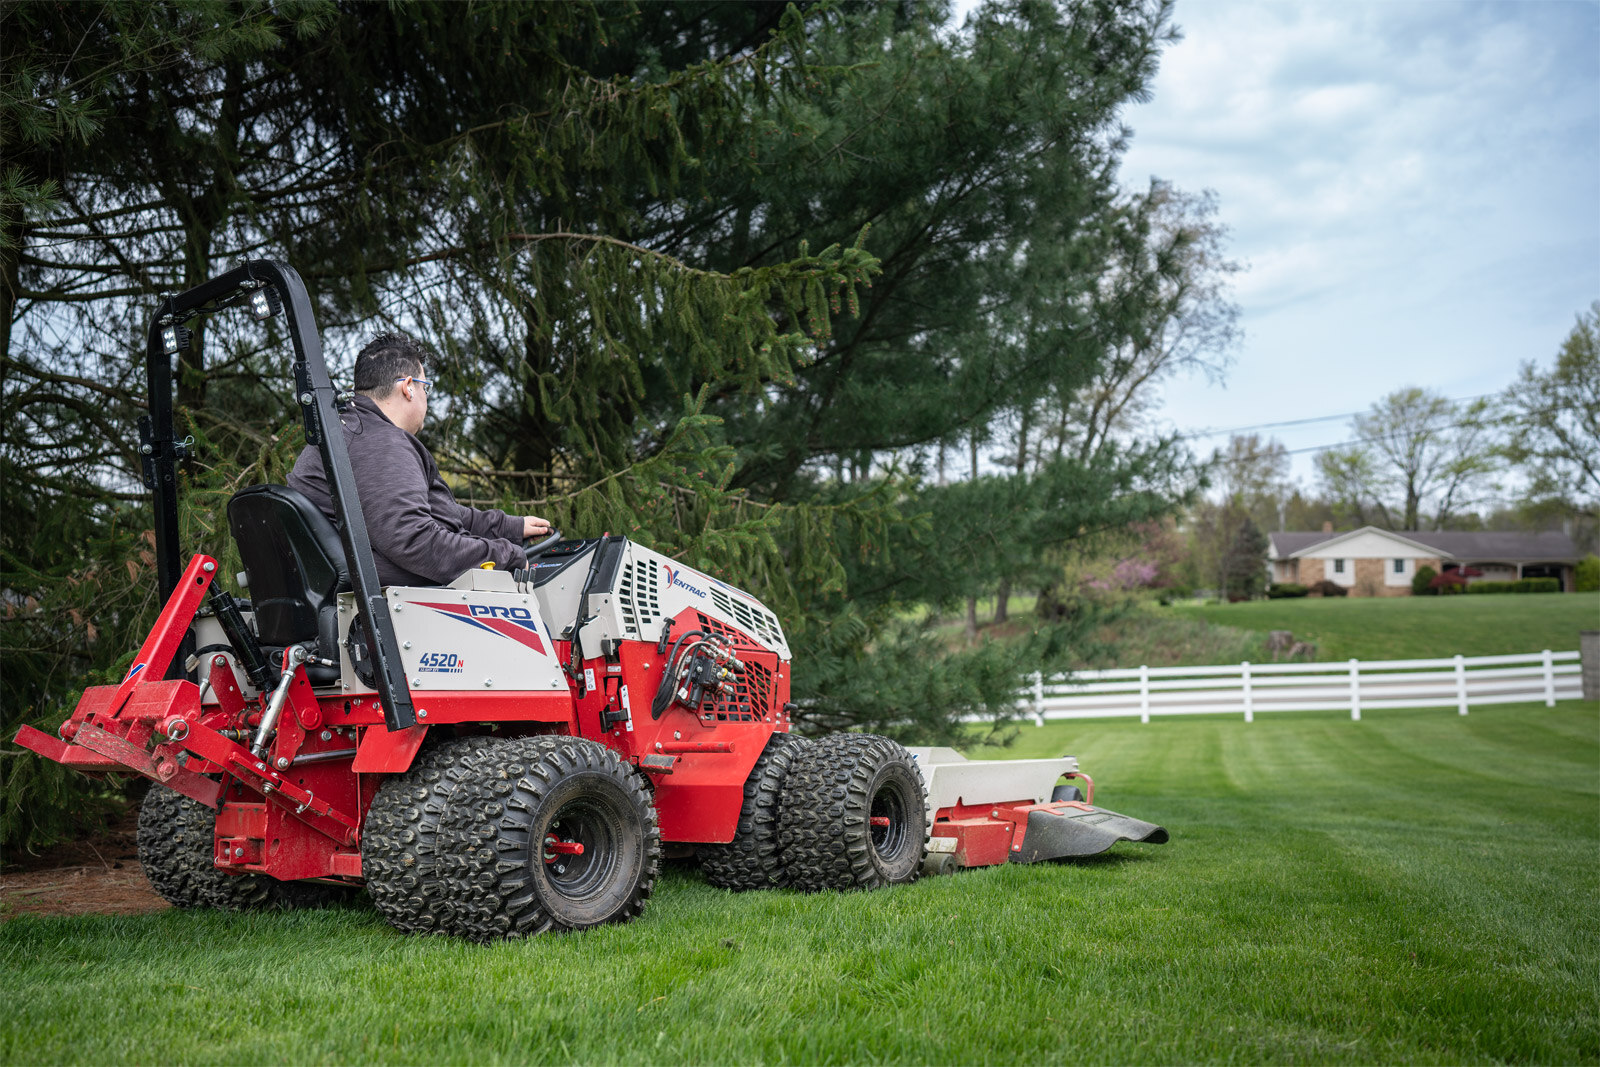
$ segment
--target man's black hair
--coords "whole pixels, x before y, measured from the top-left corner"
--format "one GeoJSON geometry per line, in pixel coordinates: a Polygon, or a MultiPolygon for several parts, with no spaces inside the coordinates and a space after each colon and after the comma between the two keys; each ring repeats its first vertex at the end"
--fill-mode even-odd
{"type": "Polygon", "coordinates": [[[354,391],[381,400],[390,395],[398,379],[410,376],[424,377],[428,353],[418,341],[402,333],[382,333],[374,337],[358,354],[354,369],[354,391]]]}

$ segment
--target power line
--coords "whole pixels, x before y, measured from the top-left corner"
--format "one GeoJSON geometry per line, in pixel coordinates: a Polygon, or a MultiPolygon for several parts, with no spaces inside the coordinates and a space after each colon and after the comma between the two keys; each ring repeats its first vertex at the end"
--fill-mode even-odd
{"type": "MultiPolygon", "coordinates": [[[[1371,409],[1363,411],[1244,426],[1227,429],[1193,431],[1179,435],[1180,440],[1228,435],[1249,431],[1280,428],[1353,418],[1358,416],[1371,414],[1371,409]]],[[[1451,399],[1450,403],[1467,403],[1496,395],[1492,393],[1482,395],[1451,399]]],[[[1307,451],[1307,449],[1299,449],[1294,452],[1307,451]]],[[[1339,447],[1332,445],[1320,447],[1339,447]]]]}
{"type": "MultiPolygon", "coordinates": [[[[1581,408],[1583,403],[1559,404],[1530,411],[1510,414],[1485,420],[1469,419],[1429,427],[1427,432],[1466,428],[1492,428],[1508,424],[1530,415],[1540,415],[1581,408]]],[[[1406,436],[1410,431],[1402,429],[1363,438],[1358,438],[1331,444],[1305,447],[1283,451],[1283,455],[1294,455],[1374,443],[1406,436]]]]}

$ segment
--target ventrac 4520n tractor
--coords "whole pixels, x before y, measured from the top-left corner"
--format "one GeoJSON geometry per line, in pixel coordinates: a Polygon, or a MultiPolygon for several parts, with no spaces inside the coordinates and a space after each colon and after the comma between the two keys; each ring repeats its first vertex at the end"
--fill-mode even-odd
{"type": "Polygon", "coordinates": [[[1166,841],[1162,828],[1093,807],[1093,786],[1073,759],[971,762],[949,749],[909,750],[883,737],[848,732],[811,741],[791,733],[791,655],[780,620],[751,595],[621,537],[553,538],[529,550],[526,570],[471,569],[443,587],[380,587],[353,477],[309,299],[295,270],[258,259],[164,302],[148,330],[149,415],[142,422],[145,481],[154,493],[159,582],[166,605],[120,684],[89,688],[56,737],[24,726],[18,744],[83,772],[136,772],[154,781],[139,815],[139,854],[148,879],[178,907],[296,904],[363,882],[380,912],[401,931],[443,931],[482,941],[630,919],[642,913],[665,850],[695,855],[712,884],[737,890],[878,888],[960,868],[1095,854],[1119,840],[1166,841]],[[172,357],[193,341],[187,322],[236,307],[286,317],[307,440],[320,449],[338,514],[333,522],[288,487],[253,485],[228,502],[228,522],[243,562],[244,600],[224,590],[216,559],[197,554],[183,566],[178,550],[177,467],[185,451],[172,432],[172,357]]]}

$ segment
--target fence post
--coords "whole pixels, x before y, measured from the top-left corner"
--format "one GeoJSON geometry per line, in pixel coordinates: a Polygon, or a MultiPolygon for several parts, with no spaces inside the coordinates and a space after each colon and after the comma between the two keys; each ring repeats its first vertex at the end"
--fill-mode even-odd
{"type": "Polygon", "coordinates": [[[1469,708],[1467,690],[1467,685],[1464,658],[1463,654],[1455,654],[1454,659],[1454,665],[1459,714],[1463,716],[1467,715],[1469,708]]]}
{"type": "Polygon", "coordinates": [[[1141,663],[1139,670],[1141,723],[1148,724],[1150,720],[1150,698],[1148,666],[1141,663]]]}
{"type": "Polygon", "coordinates": [[[1040,727],[1044,726],[1043,712],[1043,692],[1042,671],[1035,671],[1033,676],[1034,716],[1036,726],[1040,727]]]}
{"type": "Polygon", "coordinates": [[[1359,683],[1359,660],[1352,658],[1348,660],[1349,668],[1349,678],[1351,717],[1352,721],[1360,721],[1361,717],[1360,708],[1359,683]]]}
{"type": "Polygon", "coordinates": [[[1543,671],[1545,691],[1545,702],[1547,707],[1554,707],[1556,702],[1555,697],[1555,687],[1553,667],[1553,653],[1549,648],[1542,651],[1543,663],[1543,671]]]}
{"type": "Polygon", "coordinates": [[[1250,669],[1251,665],[1248,660],[1241,663],[1243,691],[1244,719],[1247,724],[1253,722],[1253,706],[1250,669]]]}

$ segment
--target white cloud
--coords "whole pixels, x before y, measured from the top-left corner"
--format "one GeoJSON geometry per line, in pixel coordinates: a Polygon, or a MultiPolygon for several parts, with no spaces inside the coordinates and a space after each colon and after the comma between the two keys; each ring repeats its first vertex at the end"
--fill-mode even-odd
{"type": "Polygon", "coordinates": [[[1263,406],[1284,419],[1363,407],[1407,381],[1435,385],[1457,396],[1500,388],[1522,358],[1549,359],[1578,310],[1600,294],[1600,5],[1589,2],[1542,3],[1250,3],[1207,0],[1180,4],[1176,16],[1187,38],[1166,53],[1151,103],[1130,109],[1125,118],[1137,132],[1122,171],[1128,186],[1140,186],[1152,173],[1185,188],[1218,190],[1222,217],[1234,230],[1233,254],[1252,266],[1237,286],[1247,338],[1228,390],[1211,390],[1190,382],[1169,392],[1168,415],[1182,428],[1257,423],[1263,406]]]}

